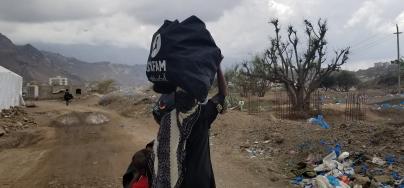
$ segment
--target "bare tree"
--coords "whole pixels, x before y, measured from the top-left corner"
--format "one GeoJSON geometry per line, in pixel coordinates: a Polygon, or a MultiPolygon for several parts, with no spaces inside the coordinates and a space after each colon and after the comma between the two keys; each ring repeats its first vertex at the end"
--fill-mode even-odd
{"type": "Polygon", "coordinates": [[[280,35],[280,28],[278,19],[274,19],[269,22],[274,26],[275,32],[275,37],[270,40],[270,48],[266,50],[265,55],[263,59],[266,66],[266,70],[271,73],[270,75],[272,80],[278,81],[284,84],[294,110],[303,112],[309,109],[310,105],[310,99],[311,93],[315,91],[320,85],[322,79],[334,71],[339,70],[341,65],[345,64],[347,62],[349,51],[349,47],[335,52],[335,56],[331,61],[327,63],[326,54],[326,47],[327,43],[325,37],[327,30],[327,22],[320,19],[318,20],[316,29],[309,20],[304,20],[305,29],[305,33],[307,36],[307,46],[303,53],[299,52],[300,48],[297,33],[293,26],[289,26],[287,30],[287,39],[283,40],[280,35]]]}
{"type": "Polygon", "coordinates": [[[256,55],[252,60],[243,62],[242,64],[243,68],[239,71],[248,78],[249,88],[248,88],[253,95],[257,95],[260,97],[264,97],[264,96],[270,85],[269,73],[265,70],[265,65],[263,60],[260,56],[256,55]]]}

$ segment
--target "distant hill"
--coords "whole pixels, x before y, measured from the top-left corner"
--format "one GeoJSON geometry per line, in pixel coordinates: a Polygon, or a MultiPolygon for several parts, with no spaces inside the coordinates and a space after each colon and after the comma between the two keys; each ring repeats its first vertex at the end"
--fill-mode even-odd
{"type": "Polygon", "coordinates": [[[108,79],[113,79],[123,86],[138,86],[146,84],[147,80],[145,74],[145,65],[129,65],[115,64],[108,62],[101,62],[91,63],[83,61],[70,57],[66,57],[60,54],[44,51],[40,51],[30,44],[22,45],[22,46],[13,44],[12,41],[0,33],[0,65],[15,72],[23,77],[25,82],[30,81],[48,82],[48,77],[61,76],[66,77],[74,84],[82,84],[86,82],[96,81],[108,79]]]}
{"type": "Polygon", "coordinates": [[[386,65],[377,67],[378,66],[371,67],[367,69],[362,70],[358,70],[356,73],[359,78],[363,81],[367,81],[377,79],[386,75],[397,74],[397,65],[395,64],[386,63],[384,64],[386,65]]]}

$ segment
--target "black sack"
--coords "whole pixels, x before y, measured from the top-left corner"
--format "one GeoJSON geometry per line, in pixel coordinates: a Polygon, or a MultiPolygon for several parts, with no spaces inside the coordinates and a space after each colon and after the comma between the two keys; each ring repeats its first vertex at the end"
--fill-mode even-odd
{"type": "Polygon", "coordinates": [[[177,86],[179,86],[201,102],[205,100],[215,77],[219,64],[223,58],[220,50],[216,45],[205,25],[197,16],[191,16],[182,22],[174,21],[165,21],[153,36],[152,42],[148,59],[146,74],[149,80],[154,83],[153,89],[159,93],[170,93],[174,91],[177,86]]]}

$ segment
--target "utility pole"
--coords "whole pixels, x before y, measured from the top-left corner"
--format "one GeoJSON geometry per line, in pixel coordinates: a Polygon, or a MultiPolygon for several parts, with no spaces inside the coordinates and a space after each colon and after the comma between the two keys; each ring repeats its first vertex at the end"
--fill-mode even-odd
{"type": "Polygon", "coordinates": [[[401,82],[400,84],[401,78],[401,73],[399,72],[401,72],[400,68],[401,70],[400,61],[400,56],[399,41],[399,34],[403,33],[401,32],[399,32],[398,24],[396,24],[396,33],[393,34],[396,34],[397,38],[397,56],[398,72],[398,94],[401,94],[401,82]]]}

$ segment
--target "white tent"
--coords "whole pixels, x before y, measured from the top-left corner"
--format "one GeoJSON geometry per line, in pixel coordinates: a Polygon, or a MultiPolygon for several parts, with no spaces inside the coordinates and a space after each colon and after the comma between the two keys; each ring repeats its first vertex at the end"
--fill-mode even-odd
{"type": "Polygon", "coordinates": [[[5,109],[7,109],[13,106],[17,106],[22,104],[24,103],[22,99],[22,90],[23,78],[15,73],[1,66],[0,67],[0,110],[5,109]]]}

